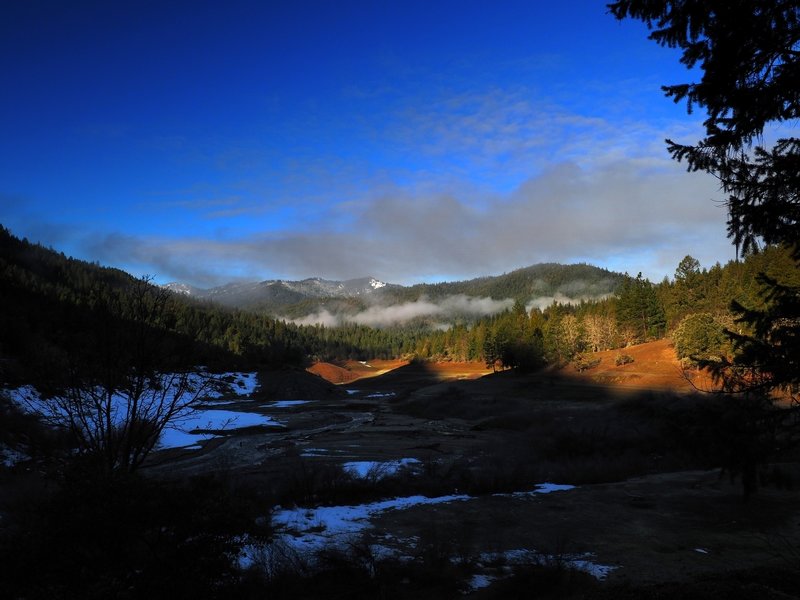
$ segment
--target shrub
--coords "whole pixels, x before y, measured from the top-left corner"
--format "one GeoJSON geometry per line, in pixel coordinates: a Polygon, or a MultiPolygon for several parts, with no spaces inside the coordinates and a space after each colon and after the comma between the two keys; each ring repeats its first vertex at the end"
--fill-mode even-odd
{"type": "Polygon", "coordinates": [[[633,363],[635,358],[627,354],[618,354],[615,358],[615,365],[620,366],[633,363]]]}
{"type": "Polygon", "coordinates": [[[595,358],[588,354],[582,353],[577,354],[573,360],[573,364],[576,370],[580,372],[591,369],[599,365],[602,360],[599,358],[595,358]]]}

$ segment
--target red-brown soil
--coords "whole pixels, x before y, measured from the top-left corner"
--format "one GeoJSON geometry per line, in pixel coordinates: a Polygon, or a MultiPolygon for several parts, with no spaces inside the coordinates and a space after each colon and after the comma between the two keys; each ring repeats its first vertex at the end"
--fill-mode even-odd
{"type": "MultiPolygon", "coordinates": [[[[334,384],[348,383],[358,380],[378,376],[408,365],[408,361],[402,360],[372,360],[368,361],[346,361],[342,366],[325,362],[317,362],[306,370],[317,375],[334,384]]],[[[433,378],[442,380],[457,379],[474,379],[492,372],[481,362],[425,362],[426,371],[433,378]]]]}
{"type": "Polygon", "coordinates": [[[360,379],[377,376],[409,364],[404,360],[384,360],[377,359],[368,361],[360,361],[350,360],[337,364],[326,362],[317,362],[306,370],[332,383],[337,384],[348,383],[360,379]]]}
{"type": "MultiPolygon", "coordinates": [[[[680,392],[709,391],[715,387],[708,372],[697,370],[687,370],[682,367],[669,340],[665,339],[619,349],[587,354],[591,361],[601,361],[596,366],[579,372],[573,364],[547,369],[552,374],[566,377],[577,382],[633,390],[649,389],[670,390],[680,392]],[[618,356],[627,355],[633,358],[633,362],[622,365],[615,364],[618,356]]],[[[403,360],[373,360],[361,362],[351,360],[339,365],[323,362],[319,362],[308,368],[309,372],[316,374],[334,384],[347,383],[361,379],[381,375],[410,364],[403,360]]],[[[441,362],[431,361],[425,363],[425,370],[430,376],[441,380],[462,379],[474,379],[493,372],[481,362],[441,362]]]]}
{"type": "Polygon", "coordinates": [[[307,369],[310,373],[315,374],[332,383],[337,384],[350,382],[360,377],[358,374],[351,370],[326,362],[318,362],[307,369]]]}
{"type": "Polygon", "coordinates": [[[632,389],[667,389],[679,392],[690,392],[698,390],[709,391],[715,387],[709,373],[705,371],[683,369],[680,363],[670,340],[664,339],[619,349],[587,354],[591,361],[600,360],[598,365],[580,372],[571,364],[560,369],[561,373],[577,380],[584,380],[588,383],[632,389]],[[633,362],[622,365],[616,365],[617,357],[627,355],[633,358],[633,362]]]}

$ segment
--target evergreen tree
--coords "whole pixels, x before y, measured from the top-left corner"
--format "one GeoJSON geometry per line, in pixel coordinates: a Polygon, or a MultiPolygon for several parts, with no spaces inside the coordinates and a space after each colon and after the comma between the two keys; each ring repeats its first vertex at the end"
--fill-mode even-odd
{"type": "Polygon", "coordinates": [[[664,310],[651,282],[645,278],[639,273],[635,279],[628,277],[622,285],[618,295],[617,310],[617,316],[620,329],[627,329],[633,332],[635,341],[640,342],[663,336],[666,325],[664,310]]]}
{"type": "MultiPolygon", "coordinates": [[[[668,149],[674,159],[686,162],[690,171],[707,171],[717,177],[728,198],[728,235],[743,254],[757,250],[761,243],[781,245],[788,247],[800,271],[800,138],[780,137],[770,147],[764,146],[766,128],[787,123],[794,132],[800,113],[800,8],[795,0],[741,0],[707,3],[682,0],[621,0],[608,5],[616,19],[635,18],[645,22],[651,31],[649,38],[660,44],[682,50],[681,62],[689,68],[700,67],[700,81],[663,86],[666,95],[678,102],[686,100],[690,112],[695,105],[706,109],[705,137],[692,146],[667,140],[668,149]]],[[[784,358],[800,356],[800,285],[779,285],[773,278],[761,276],[760,283],[767,287],[768,310],[757,310],[736,305],[741,321],[754,329],[754,336],[736,336],[735,341],[755,374],[765,375],[774,387],[796,391],[800,385],[800,370],[780,368],[784,358]],[[782,333],[776,336],[771,333],[778,328],[782,333]]]]}
{"type": "MultiPolygon", "coordinates": [[[[667,140],[669,152],[677,161],[686,161],[690,171],[706,171],[716,177],[727,195],[728,233],[739,253],[755,252],[762,244],[784,246],[792,253],[796,271],[800,271],[800,137],[777,137],[771,147],[762,144],[774,137],[764,135],[769,128],[789,124],[784,130],[795,133],[800,111],[800,12],[797,0],[739,0],[704,2],[689,0],[621,0],[608,6],[617,19],[630,17],[644,21],[651,30],[649,38],[660,44],[682,50],[681,62],[689,68],[699,67],[700,81],[662,87],[669,98],[706,109],[705,137],[691,146],[667,140]]],[[[743,450],[728,466],[743,473],[745,495],[755,491],[757,466],[782,447],[773,432],[779,431],[786,444],[798,442],[798,412],[775,408],[773,392],[778,389],[797,397],[800,386],[800,283],[783,284],[763,272],[757,279],[763,290],[760,308],[732,305],[746,331],[731,335],[738,352],[732,364],[719,366],[716,372],[730,389],[744,392],[745,408],[732,420],[731,429],[741,432],[730,443],[743,450]],[[757,443],[768,438],[769,445],[757,443]]]]}

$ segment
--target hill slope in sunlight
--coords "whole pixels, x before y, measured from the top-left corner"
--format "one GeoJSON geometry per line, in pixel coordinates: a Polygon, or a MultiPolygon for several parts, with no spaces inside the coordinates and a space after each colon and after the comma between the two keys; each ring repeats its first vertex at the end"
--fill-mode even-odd
{"type": "Polygon", "coordinates": [[[667,389],[684,392],[713,390],[713,381],[706,371],[683,369],[676,355],[672,343],[668,338],[618,349],[594,353],[587,355],[590,361],[601,361],[596,366],[579,372],[573,365],[568,365],[558,370],[563,375],[588,383],[638,389],[667,389]],[[626,364],[616,364],[621,356],[629,356],[633,361],[626,364]]]}

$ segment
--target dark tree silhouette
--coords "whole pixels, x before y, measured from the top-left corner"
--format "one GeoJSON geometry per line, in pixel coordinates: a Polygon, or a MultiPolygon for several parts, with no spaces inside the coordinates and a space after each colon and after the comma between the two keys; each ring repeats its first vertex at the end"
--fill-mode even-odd
{"type": "MultiPolygon", "coordinates": [[[[708,116],[704,123],[706,136],[694,145],[683,145],[667,139],[668,150],[676,160],[686,161],[690,170],[704,170],[716,176],[728,198],[728,233],[742,253],[757,250],[759,243],[786,245],[800,268],[800,139],[793,137],[780,138],[770,147],[764,146],[766,128],[785,123],[796,127],[800,111],[800,5],[794,0],[742,0],[719,2],[646,0],[625,0],[608,5],[611,12],[618,19],[630,17],[644,21],[651,30],[650,38],[660,44],[682,50],[681,62],[690,68],[699,66],[703,76],[697,82],[663,86],[665,93],[677,102],[686,100],[690,112],[695,105],[705,108],[708,116]]],[[[739,367],[751,366],[759,371],[760,384],[766,377],[772,387],[795,393],[800,382],[800,286],[779,286],[775,280],[762,276],[768,308],[760,312],[734,306],[742,322],[753,325],[753,336],[737,335],[733,340],[741,350],[739,367]]]]}
{"type": "Polygon", "coordinates": [[[692,146],[667,140],[669,152],[679,161],[686,161],[690,170],[702,170],[716,175],[728,196],[729,219],[728,230],[736,245],[744,251],[754,248],[759,240],[769,244],[795,245],[798,240],[798,220],[800,213],[800,139],[792,137],[778,139],[771,148],[753,143],[765,141],[764,132],[769,125],[797,122],[800,113],[800,8],[795,0],[727,0],[723,1],[691,0],[624,0],[607,5],[617,19],[631,17],[644,21],[651,30],[649,38],[662,45],[681,49],[681,62],[689,68],[699,67],[703,74],[699,82],[663,86],[666,95],[678,102],[686,100],[690,113],[695,105],[706,108],[705,137],[692,146]]]}
{"type": "MultiPolygon", "coordinates": [[[[722,191],[727,194],[728,234],[741,253],[756,252],[761,244],[786,246],[790,251],[799,270],[800,266],[800,138],[778,137],[781,130],[795,132],[800,111],[800,6],[796,0],[623,0],[607,5],[617,19],[633,18],[643,21],[651,31],[649,38],[661,45],[681,49],[681,62],[689,68],[700,67],[700,81],[663,86],[664,93],[676,102],[686,101],[690,113],[696,105],[706,110],[705,137],[691,146],[666,139],[669,152],[677,161],[685,161],[690,171],[706,171],[719,179],[722,191]]],[[[777,389],[796,400],[800,381],[800,284],[785,285],[762,274],[764,307],[756,310],[734,304],[732,308],[749,331],[731,335],[738,352],[732,363],[718,365],[717,371],[730,391],[742,392],[749,401],[745,431],[764,432],[759,423],[780,421],[783,439],[795,439],[796,411],[777,410],[772,401],[777,389]]],[[[739,470],[753,480],[754,461],[764,461],[764,456],[739,456],[739,470]]],[[[745,493],[754,490],[755,481],[745,482],[745,493]]],[[[744,448],[748,440],[737,441],[744,448]]]]}

